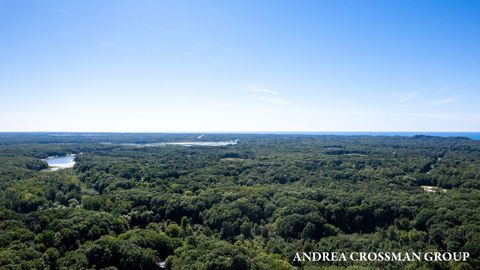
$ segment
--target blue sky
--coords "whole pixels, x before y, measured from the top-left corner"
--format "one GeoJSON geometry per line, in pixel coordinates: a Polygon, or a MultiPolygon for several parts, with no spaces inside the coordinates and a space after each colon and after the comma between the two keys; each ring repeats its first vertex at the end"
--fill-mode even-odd
{"type": "Polygon", "coordinates": [[[0,0],[0,131],[277,131],[480,131],[480,1],[265,1],[68,1],[0,0]]]}

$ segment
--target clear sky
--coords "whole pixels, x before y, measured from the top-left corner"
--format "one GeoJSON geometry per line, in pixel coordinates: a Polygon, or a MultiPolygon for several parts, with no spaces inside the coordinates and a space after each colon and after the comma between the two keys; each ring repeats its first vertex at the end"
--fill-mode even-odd
{"type": "Polygon", "coordinates": [[[272,131],[480,131],[480,1],[403,0],[353,1],[244,1],[211,0],[173,1],[96,1],[80,0],[74,1],[0,0],[0,131],[272,131]]]}

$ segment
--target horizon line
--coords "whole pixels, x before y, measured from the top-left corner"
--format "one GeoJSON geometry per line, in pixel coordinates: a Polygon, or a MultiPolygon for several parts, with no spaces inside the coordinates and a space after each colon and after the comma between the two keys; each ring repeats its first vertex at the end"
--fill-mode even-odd
{"type": "Polygon", "coordinates": [[[228,133],[232,134],[239,133],[243,134],[256,133],[256,134],[261,133],[269,134],[278,133],[338,133],[480,133],[480,131],[390,131],[386,130],[378,131],[355,131],[352,130],[348,131],[0,131],[0,133],[126,133],[161,134],[163,133],[168,134],[197,134],[202,133],[209,134],[228,133]]]}

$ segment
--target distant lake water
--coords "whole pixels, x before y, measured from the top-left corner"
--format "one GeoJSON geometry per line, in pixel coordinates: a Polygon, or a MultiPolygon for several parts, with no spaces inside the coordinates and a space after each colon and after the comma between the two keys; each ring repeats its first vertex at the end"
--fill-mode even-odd
{"type": "MultiPolygon", "coordinates": [[[[317,135],[329,135],[352,136],[399,136],[412,137],[416,135],[422,135],[444,137],[465,137],[469,138],[473,140],[480,140],[480,132],[337,132],[333,131],[331,132],[279,132],[263,133],[266,134],[286,134],[286,135],[290,134],[317,135]]],[[[260,132],[254,132],[254,134],[263,134],[260,132]]]]}
{"type": "Polygon", "coordinates": [[[74,157],[75,159],[75,154],[68,154],[70,155],[60,156],[56,156],[50,157],[43,159],[43,160],[47,162],[49,166],[49,171],[55,171],[61,169],[72,168],[75,164],[74,157]]]}
{"type": "Polygon", "coordinates": [[[196,142],[192,141],[182,142],[173,142],[151,143],[123,143],[122,145],[132,146],[145,147],[165,146],[170,145],[192,146],[223,146],[234,145],[238,143],[238,140],[231,140],[227,141],[219,141],[213,142],[215,141],[196,142]]]}

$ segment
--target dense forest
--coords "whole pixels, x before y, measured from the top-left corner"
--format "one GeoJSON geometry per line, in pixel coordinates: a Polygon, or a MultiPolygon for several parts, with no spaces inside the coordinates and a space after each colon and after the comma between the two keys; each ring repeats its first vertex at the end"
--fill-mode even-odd
{"type": "Polygon", "coordinates": [[[4,133],[0,136],[0,269],[207,269],[211,270],[234,269],[306,269],[480,269],[480,142],[466,138],[376,136],[205,134],[90,134],[4,133]],[[297,262],[292,260],[296,252],[319,251],[386,251],[466,251],[470,253],[468,262],[297,262]],[[74,168],[48,172],[44,157],[76,153],[74,168]],[[170,145],[154,146],[160,142],[219,141],[239,139],[237,144],[224,146],[170,145]]]}

